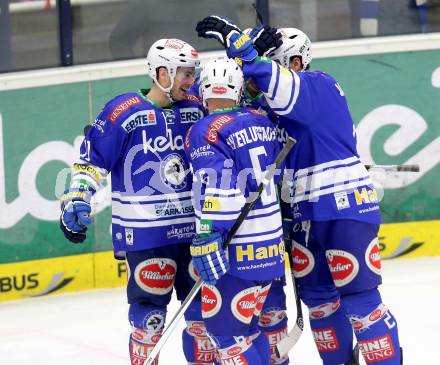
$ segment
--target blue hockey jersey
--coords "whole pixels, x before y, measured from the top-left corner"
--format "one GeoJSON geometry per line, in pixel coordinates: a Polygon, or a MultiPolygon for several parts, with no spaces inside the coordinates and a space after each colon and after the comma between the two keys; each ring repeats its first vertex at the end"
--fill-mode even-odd
{"type": "MultiPolygon", "coordinates": [[[[256,191],[264,171],[273,163],[280,150],[276,126],[265,117],[254,110],[245,108],[220,110],[202,119],[191,128],[185,140],[185,149],[193,170],[193,183],[194,205],[196,216],[196,228],[198,234],[208,234],[219,231],[225,237],[234,224],[250,194],[256,191]]],[[[229,249],[230,273],[241,278],[250,279],[269,280],[282,275],[284,271],[284,243],[282,239],[281,215],[273,180],[245,220],[232,240],[229,249]]]]}
{"type": "MultiPolygon", "coordinates": [[[[120,256],[126,251],[136,251],[170,244],[191,242],[195,231],[195,222],[194,211],[191,200],[191,179],[189,165],[184,152],[184,136],[192,124],[203,116],[203,110],[197,99],[189,95],[190,100],[178,101],[169,109],[163,109],[146,98],[147,90],[140,93],[127,93],[116,97],[106,104],[87,133],[81,147],[79,164],[97,168],[102,177],[111,172],[112,206],[112,237],[116,256],[120,256]]],[[[99,179],[95,179],[83,168],[74,175],[73,179],[87,179],[97,189],[99,179]]]]}
{"type": "Polygon", "coordinates": [[[246,77],[252,77],[258,88],[262,90],[271,109],[279,115],[279,127],[297,140],[297,144],[291,152],[287,161],[293,185],[292,202],[294,221],[315,220],[321,221],[339,219],[351,219],[373,223],[380,223],[380,214],[376,192],[368,172],[360,160],[356,147],[356,133],[343,90],[331,76],[325,73],[308,71],[295,73],[266,58],[258,58],[254,61],[243,63],[243,71],[246,77]]]}

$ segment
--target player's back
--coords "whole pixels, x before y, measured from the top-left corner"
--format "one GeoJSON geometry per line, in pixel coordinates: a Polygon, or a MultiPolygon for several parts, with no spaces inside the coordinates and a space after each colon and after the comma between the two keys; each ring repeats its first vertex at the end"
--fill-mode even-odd
{"type": "MultiPolygon", "coordinates": [[[[225,236],[236,220],[247,198],[256,191],[263,172],[273,163],[280,150],[276,125],[253,109],[238,108],[212,114],[195,124],[187,137],[186,149],[192,164],[194,175],[195,209],[197,221],[198,233],[222,232],[225,236]]],[[[265,191],[241,226],[231,243],[229,254],[232,274],[245,278],[251,278],[259,268],[258,277],[270,279],[283,274],[284,246],[282,239],[281,217],[273,180],[269,188],[265,191]],[[261,270],[263,266],[268,269],[261,270]]]]}
{"type": "Polygon", "coordinates": [[[297,99],[291,112],[280,117],[280,128],[284,128],[288,134],[297,139],[298,143],[289,157],[288,163],[290,168],[294,169],[295,192],[294,203],[297,204],[296,219],[301,220],[309,219],[320,220],[326,220],[344,218],[379,223],[380,219],[376,195],[370,176],[360,160],[356,147],[356,135],[354,126],[343,90],[339,85],[330,75],[320,72],[299,72],[298,76],[297,99]]]}

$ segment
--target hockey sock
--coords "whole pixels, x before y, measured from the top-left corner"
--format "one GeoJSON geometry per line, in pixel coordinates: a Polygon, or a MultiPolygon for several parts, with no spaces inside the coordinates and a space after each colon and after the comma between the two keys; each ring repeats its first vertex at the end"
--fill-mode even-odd
{"type": "Polygon", "coordinates": [[[268,308],[263,310],[263,311],[260,315],[258,324],[260,329],[264,334],[267,338],[270,347],[271,361],[270,363],[274,365],[285,365],[289,364],[289,359],[288,354],[280,358],[276,354],[276,344],[287,335],[288,330],[287,325],[287,316],[285,311],[281,309],[277,308],[268,308]]]}
{"type": "Polygon", "coordinates": [[[187,321],[187,327],[182,333],[182,340],[184,355],[189,365],[200,365],[213,364],[215,359],[215,348],[207,335],[205,326],[202,321],[187,321]]]}
{"type": "Polygon", "coordinates": [[[249,337],[239,336],[236,337],[232,336],[215,336],[215,341],[217,342],[220,365],[268,365],[268,362],[264,363],[260,360],[260,355],[257,349],[253,344],[251,339],[249,337]]]}
{"type": "MultiPolygon", "coordinates": [[[[153,331],[145,331],[141,329],[134,329],[130,337],[129,349],[130,355],[131,365],[143,365],[150,352],[151,352],[156,343],[158,342],[161,336],[161,332],[153,331]]],[[[158,358],[157,357],[151,365],[158,365],[158,358]]]]}
{"type": "Polygon", "coordinates": [[[324,365],[331,364],[343,364],[351,358],[353,342],[353,331],[350,322],[346,317],[346,313],[339,300],[337,300],[309,308],[309,319],[314,339],[316,345],[324,365]]]}
{"type": "Polygon", "coordinates": [[[351,321],[359,346],[361,352],[367,364],[372,363],[379,365],[401,365],[401,352],[399,340],[397,323],[394,317],[388,309],[382,302],[380,294],[376,287],[370,290],[359,293],[343,296],[342,299],[346,306],[348,315],[351,321]]]}
{"type": "MultiPolygon", "coordinates": [[[[129,320],[132,327],[132,332],[130,336],[129,347],[130,359],[132,365],[143,365],[150,352],[159,340],[161,336],[165,321],[166,315],[166,307],[143,303],[134,303],[130,305],[129,312],[129,320]]],[[[158,365],[158,359],[156,358],[152,365],[158,365]]]]}
{"type": "Polygon", "coordinates": [[[258,331],[255,335],[251,336],[253,346],[256,348],[260,357],[260,360],[262,364],[274,364],[271,360],[271,350],[268,339],[267,338],[264,333],[258,331]]]}

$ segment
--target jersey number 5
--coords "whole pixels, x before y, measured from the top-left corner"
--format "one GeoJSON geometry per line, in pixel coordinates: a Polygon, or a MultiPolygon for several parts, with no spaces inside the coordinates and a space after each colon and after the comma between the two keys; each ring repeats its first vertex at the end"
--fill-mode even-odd
{"type": "MultiPolygon", "coordinates": [[[[258,157],[262,155],[267,156],[266,150],[264,146],[260,146],[250,149],[249,151],[252,167],[255,173],[255,178],[258,184],[260,184],[263,178],[264,174],[258,157]]],[[[272,203],[276,201],[276,194],[274,181],[273,177],[270,182],[267,186],[262,193],[261,198],[262,203],[265,205],[272,203]]]]}

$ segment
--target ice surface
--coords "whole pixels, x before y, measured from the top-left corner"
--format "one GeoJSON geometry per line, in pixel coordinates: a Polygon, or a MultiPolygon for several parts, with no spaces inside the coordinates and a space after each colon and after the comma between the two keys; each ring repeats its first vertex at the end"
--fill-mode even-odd
{"type": "MultiPolygon", "coordinates": [[[[0,365],[32,365],[116,365],[129,364],[128,355],[128,336],[130,331],[127,319],[127,306],[124,287],[53,296],[0,303],[0,365]]],[[[383,262],[383,278],[384,284],[381,289],[383,299],[398,320],[401,340],[404,350],[405,365],[440,364],[440,350],[437,346],[440,332],[440,258],[418,258],[393,260],[383,262]]],[[[303,335],[291,353],[291,365],[317,365],[321,364],[313,343],[309,327],[306,321],[306,327],[303,335]]],[[[182,322],[162,351],[160,365],[186,365],[181,349],[181,330],[185,326],[182,322]]],[[[295,319],[294,301],[291,297],[288,301],[290,318],[295,319]]],[[[173,314],[179,305],[174,299],[169,309],[169,313],[173,314]]],[[[288,284],[288,296],[293,294],[288,284]]]]}

